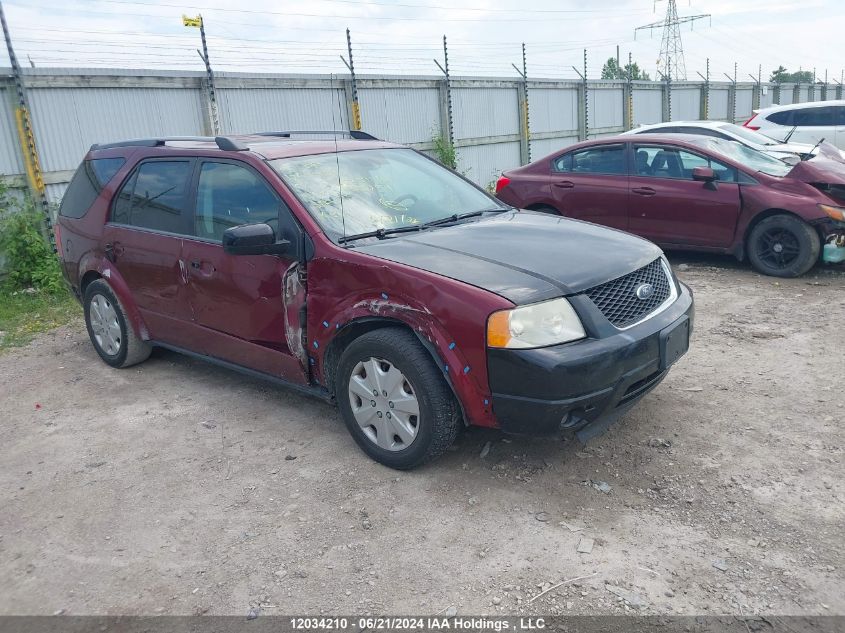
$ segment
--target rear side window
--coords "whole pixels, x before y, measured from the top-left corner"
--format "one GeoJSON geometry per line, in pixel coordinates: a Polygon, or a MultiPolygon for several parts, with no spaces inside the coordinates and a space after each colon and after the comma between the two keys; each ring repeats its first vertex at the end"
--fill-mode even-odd
{"type": "Polygon", "coordinates": [[[113,207],[111,221],[117,223],[173,233],[185,233],[185,221],[190,178],[192,171],[192,161],[150,161],[141,164],[122,187],[113,207]]]}
{"type": "Polygon", "coordinates": [[[554,171],[593,174],[626,174],[624,145],[610,145],[608,146],[590,147],[567,154],[554,160],[554,171]]]}
{"type": "Polygon", "coordinates": [[[801,108],[773,113],[767,116],[767,120],[777,124],[790,126],[807,127],[832,126],[837,125],[837,118],[842,116],[838,113],[839,108],[834,106],[824,106],[826,107],[801,108]]]}
{"type": "Polygon", "coordinates": [[[793,125],[804,126],[832,126],[836,125],[836,108],[832,107],[819,107],[815,108],[807,108],[796,110],[793,116],[793,125]]]}
{"type": "Polygon", "coordinates": [[[87,213],[105,186],[116,174],[125,162],[124,158],[89,159],[84,161],[76,171],[63,197],[59,212],[61,216],[72,218],[81,218],[87,213]]]}

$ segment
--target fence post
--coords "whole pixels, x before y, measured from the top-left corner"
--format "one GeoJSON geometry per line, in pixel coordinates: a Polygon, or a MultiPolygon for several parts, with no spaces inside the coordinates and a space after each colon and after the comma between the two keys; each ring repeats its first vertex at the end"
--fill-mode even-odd
{"type": "Polygon", "coordinates": [[[796,82],[793,87],[793,96],[792,103],[800,103],[801,91],[801,86],[800,82],[796,82]]]}
{"type": "Polygon", "coordinates": [[[30,117],[28,97],[21,70],[16,57],[2,5],[0,2],[0,21],[13,73],[14,86],[17,94],[17,106],[15,110],[15,121],[28,183],[34,202],[40,205],[43,217],[43,224],[42,231],[55,252],[56,247],[51,214],[41,167],[33,125],[30,117]]]}
{"type": "Polygon", "coordinates": [[[632,55],[629,51],[628,58],[627,79],[623,91],[623,108],[624,126],[627,131],[633,129],[633,89],[632,80],[632,55]]]}
{"type": "Polygon", "coordinates": [[[587,140],[589,135],[588,91],[587,82],[587,52],[585,48],[583,53],[584,59],[584,64],[583,73],[573,66],[572,67],[581,80],[577,93],[578,109],[578,137],[579,141],[587,140]]]}
{"type": "Polygon", "coordinates": [[[520,119],[519,126],[520,156],[520,161],[522,165],[531,163],[530,137],[528,92],[527,83],[527,68],[525,48],[524,42],[522,45],[522,71],[514,63],[512,65],[522,79],[517,85],[518,110],[520,119]]]}
{"type": "Polygon", "coordinates": [[[444,75],[444,80],[439,89],[440,107],[440,118],[441,134],[450,144],[454,145],[453,112],[452,106],[451,83],[449,70],[447,40],[445,34],[443,38],[444,62],[443,67],[435,58],[434,62],[444,75]]]}
{"type": "Polygon", "coordinates": [[[706,60],[706,75],[701,75],[701,73],[696,70],[697,74],[705,80],[701,87],[700,98],[700,118],[703,120],[709,120],[709,102],[710,80],[710,76],[709,57],[706,60]]]}

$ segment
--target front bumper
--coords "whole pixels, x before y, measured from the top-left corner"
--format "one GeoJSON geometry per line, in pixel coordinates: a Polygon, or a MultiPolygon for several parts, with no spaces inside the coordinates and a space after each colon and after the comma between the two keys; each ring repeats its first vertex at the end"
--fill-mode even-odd
{"type": "Polygon", "coordinates": [[[691,289],[680,283],[678,297],[666,310],[629,329],[617,330],[604,319],[589,299],[583,296],[570,297],[592,338],[577,342],[529,350],[507,349],[488,349],[488,370],[495,417],[504,431],[525,434],[551,434],[565,428],[583,432],[582,438],[588,436],[587,430],[605,427],[632,406],[662,380],[668,371],[670,362],[661,358],[661,339],[674,326],[692,331],[694,307],[691,289]]]}

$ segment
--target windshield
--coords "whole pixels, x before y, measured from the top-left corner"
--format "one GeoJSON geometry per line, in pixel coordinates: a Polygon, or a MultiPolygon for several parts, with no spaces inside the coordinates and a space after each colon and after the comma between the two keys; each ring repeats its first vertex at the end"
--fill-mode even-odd
{"type": "Polygon", "coordinates": [[[774,145],[778,144],[775,140],[762,134],[738,125],[727,123],[718,127],[720,129],[746,141],[747,142],[759,145],[774,145]]]}
{"type": "Polygon", "coordinates": [[[751,170],[778,177],[785,177],[793,167],[780,160],[735,141],[730,141],[712,138],[703,138],[691,141],[713,152],[724,156],[751,170]]]}
{"type": "Polygon", "coordinates": [[[500,202],[445,168],[410,149],[397,148],[352,151],[270,160],[270,164],[284,180],[327,234],[333,239],[383,229],[390,229],[426,223],[453,215],[505,208],[500,202]]]}

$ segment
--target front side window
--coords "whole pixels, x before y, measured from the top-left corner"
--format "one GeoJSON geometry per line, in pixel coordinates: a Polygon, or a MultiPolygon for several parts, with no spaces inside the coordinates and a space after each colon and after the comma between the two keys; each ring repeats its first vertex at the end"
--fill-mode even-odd
{"type": "Polygon", "coordinates": [[[257,174],[246,167],[230,163],[204,162],[201,167],[199,176],[194,223],[194,234],[199,237],[221,241],[224,230],[232,227],[244,224],[266,223],[271,225],[278,234],[279,224],[280,200],[265,181],[257,174]]]}
{"type": "Polygon", "coordinates": [[[782,177],[787,175],[793,166],[760,151],[754,149],[735,141],[724,141],[717,139],[701,139],[701,141],[696,141],[695,144],[710,152],[723,156],[754,172],[761,172],[773,176],[782,177]]]}
{"type": "Polygon", "coordinates": [[[722,182],[736,182],[736,170],[728,165],[708,157],[677,148],[656,146],[637,146],[635,150],[635,159],[636,175],[646,176],[692,180],[692,171],[698,167],[709,167],[713,170],[718,180],[722,182]]]}
{"type": "Polygon", "coordinates": [[[269,162],[322,228],[333,238],[385,229],[416,225],[458,214],[506,208],[503,204],[449,170],[409,149],[370,149],[278,159],[269,162]]]}
{"type": "Polygon", "coordinates": [[[555,171],[590,174],[626,174],[624,144],[603,146],[591,147],[575,151],[564,155],[555,160],[554,165],[555,171]]]}
{"type": "Polygon", "coordinates": [[[173,233],[184,233],[184,221],[188,199],[188,186],[193,164],[189,161],[150,161],[141,164],[121,189],[112,211],[111,222],[173,233]]]}

